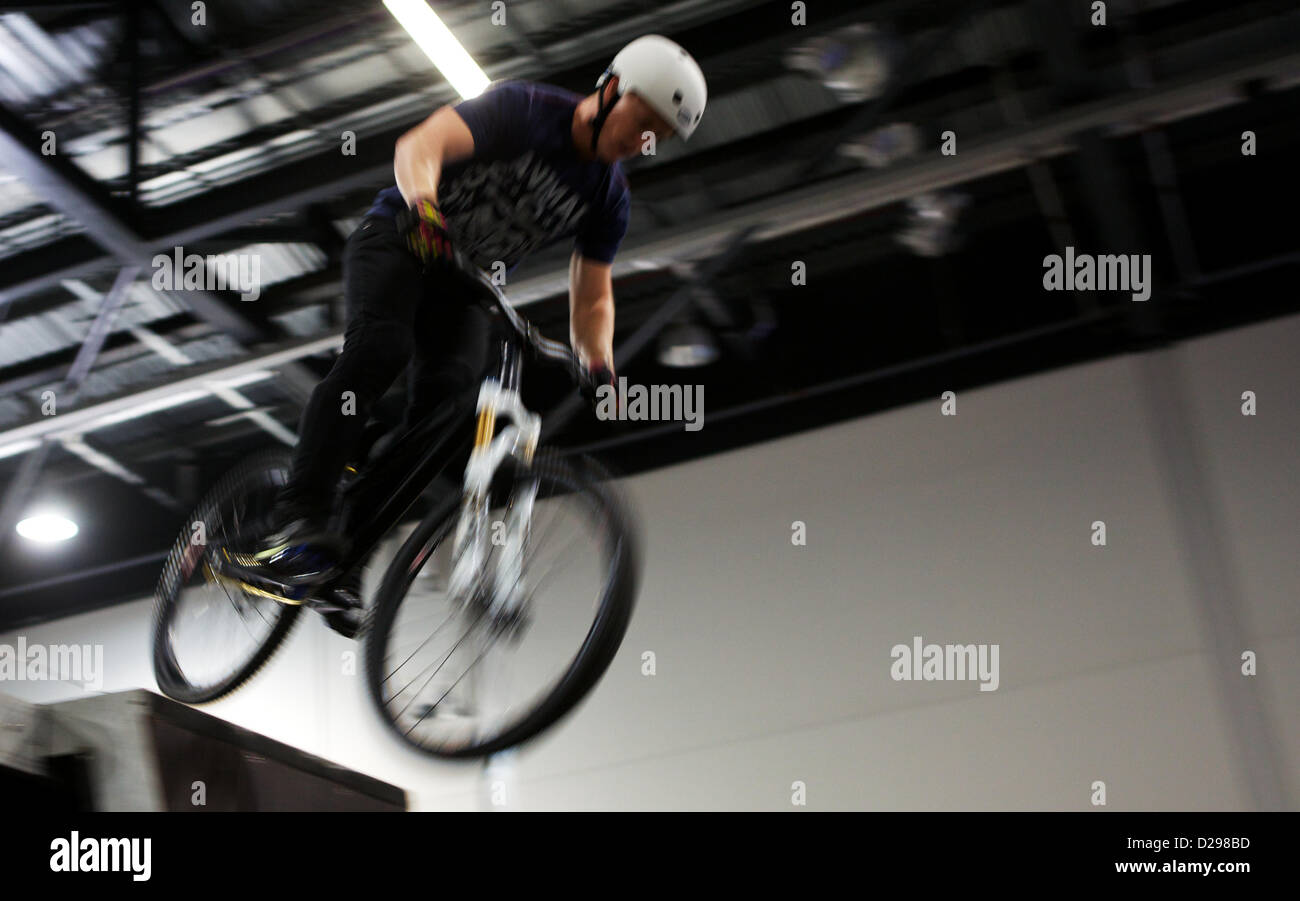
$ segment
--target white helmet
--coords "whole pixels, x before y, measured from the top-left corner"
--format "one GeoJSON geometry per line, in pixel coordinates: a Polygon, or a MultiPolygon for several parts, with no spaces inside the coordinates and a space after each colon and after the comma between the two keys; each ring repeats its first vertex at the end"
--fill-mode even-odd
{"type": "Polygon", "coordinates": [[[687,141],[701,119],[707,99],[706,81],[698,65],[688,52],[675,42],[660,35],[645,35],[630,42],[616,56],[596,84],[599,90],[612,75],[619,78],[619,94],[634,92],[673,127],[687,141]]]}

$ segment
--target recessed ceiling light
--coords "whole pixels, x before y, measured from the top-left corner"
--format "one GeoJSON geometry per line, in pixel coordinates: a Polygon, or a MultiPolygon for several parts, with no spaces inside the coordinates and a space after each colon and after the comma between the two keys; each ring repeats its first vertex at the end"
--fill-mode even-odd
{"type": "Polygon", "coordinates": [[[15,530],[22,536],[30,540],[42,543],[51,543],[66,540],[76,535],[79,531],[76,523],[59,514],[39,514],[20,521],[15,530]]]}

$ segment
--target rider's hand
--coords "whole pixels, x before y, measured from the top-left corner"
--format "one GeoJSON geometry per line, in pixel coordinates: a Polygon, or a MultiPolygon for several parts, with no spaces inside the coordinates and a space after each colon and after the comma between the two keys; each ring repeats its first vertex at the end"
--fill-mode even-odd
{"type": "Polygon", "coordinates": [[[619,412],[619,402],[616,389],[617,381],[614,369],[602,362],[592,364],[586,369],[581,384],[582,395],[595,409],[601,400],[596,391],[603,385],[607,385],[615,389],[613,395],[615,417],[619,412]]]}
{"type": "Polygon", "coordinates": [[[407,248],[417,257],[426,268],[433,264],[450,260],[453,254],[451,239],[445,218],[434,204],[427,200],[419,200],[409,208],[399,212],[396,221],[398,232],[407,248]]]}

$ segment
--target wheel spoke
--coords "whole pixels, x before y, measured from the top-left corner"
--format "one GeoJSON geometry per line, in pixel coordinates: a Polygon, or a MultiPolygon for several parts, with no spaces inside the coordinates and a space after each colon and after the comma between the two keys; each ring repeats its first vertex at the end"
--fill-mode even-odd
{"type": "MultiPolygon", "coordinates": [[[[440,697],[438,701],[431,705],[426,710],[407,731],[408,736],[447,696],[474,667],[483,657],[495,642],[489,639],[477,656],[464,671],[440,697]]],[[[470,633],[467,633],[466,637],[474,631],[472,626],[470,633]]]]}
{"type": "MultiPolygon", "coordinates": [[[[398,712],[398,716],[405,712],[422,691],[437,674],[445,664],[454,654],[462,642],[472,634],[477,627],[479,621],[485,614],[481,612],[470,625],[469,629],[446,654],[438,665],[403,708],[398,712]]],[[[429,668],[427,664],[413,679],[418,679],[423,672],[429,668]]],[[[409,684],[396,694],[398,695],[408,687],[409,684]]]]}
{"type": "MultiPolygon", "coordinates": [[[[572,678],[580,666],[605,668],[622,634],[627,618],[592,616],[591,606],[568,601],[594,599],[597,605],[630,605],[632,598],[609,591],[615,577],[613,566],[628,566],[625,556],[612,553],[622,538],[607,539],[605,531],[622,526],[607,508],[603,493],[583,487],[582,476],[555,460],[517,475],[518,481],[539,480],[539,495],[520,563],[524,598],[507,612],[492,613],[491,599],[483,599],[466,610],[437,590],[430,597],[414,582],[428,561],[441,558],[438,542],[451,540],[451,528],[426,523],[430,537],[405,566],[397,596],[381,602],[394,605],[382,618],[384,634],[372,635],[377,664],[371,672],[371,690],[394,731],[415,748],[437,756],[473,756],[503,747],[501,741],[523,741],[548,724],[537,720],[539,710],[566,711],[594,684],[594,680],[572,678]],[[594,625],[608,622],[599,642],[591,642],[594,625]],[[533,611],[535,597],[543,610],[533,611]],[[453,609],[446,617],[443,604],[453,609]]],[[[508,519],[520,486],[492,492],[498,502],[489,506],[488,519],[508,519]]],[[[492,545],[478,577],[493,580],[502,561],[502,546],[492,545]]],[[[454,519],[455,512],[445,514],[444,525],[454,519]]]]}
{"type": "Polygon", "coordinates": [[[160,598],[159,615],[163,620],[156,639],[165,646],[155,649],[156,675],[163,690],[187,702],[210,701],[241,683],[254,659],[266,652],[267,642],[281,642],[289,626],[284,617],[297,617],[298,611],[245,591],[221,579],[209,578],[203,561],[208,547],[254,526],[258,511],[282,482],[289,466],[287,456],[245,462],[235,474],[224,477],[198,505],[185,523],[169,565],[176,576],[163,589],[171,594],[160,598]],[[204,524],[206,547],[194,547],[191,527],[195,520],[204,524]]]}
{"type": "MultiPolygon", "coordinates": [[[[540,577],[531,580],[534,593],[543,585],[550,581],[553,576],[559,572],[556,567],[567,551],[588,543],[585,536],[579,531],[576,537],[572,539],[556,553],[552,557],[550,564],[542,572],[540,577]]],[[[529,572],[536,567],[537,561],[541,555],[541,551],[534,550],[532,557],[526,558],[525,565],[525,572],[529,572]]],[[[536,549],[537,544],[532,545],[536,549]]]]}
{"type": "Polygon", "coordinates": [[[386,684],[389,679],[399,670],[435,636],[445,626],[456,618],[456,613],[454,612],[427,637],[390,673],[381,680],[381,685],[386,684]]]}

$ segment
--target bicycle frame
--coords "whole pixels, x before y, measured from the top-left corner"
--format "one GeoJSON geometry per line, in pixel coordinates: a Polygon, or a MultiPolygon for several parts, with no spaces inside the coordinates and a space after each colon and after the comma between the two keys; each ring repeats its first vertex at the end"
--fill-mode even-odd
{"type": "MultiPolygon", "coordinates": [[[[399,522],[417,499],[440,479],[444,470],[470,451],[462,492],[483,508],[462,506],[462,525],[465,532],[457,546],[464,547],[475,529],[466,518],[485,520],[487,495],[493,475],[507,456],[530,463],[540,437],[541,420],[523,406],[520,397],[522,377],[522,349],[529,348],[536,357],[566,364],[576,379],[582,367],[568,346],[544,337],[511,307],[502,292],[487,275],[456,251],[456,263],[477,287],[477,301],[504,320],[506,336],[500,339],[500,366],[497,378],[484,380],[479,392],[477,428],[471,442],[450,420],[458,406],[450,401],[425,421],[345,489],[343,503],[345,514],[344,534],[353,535],[353,547],[344,565],[344,572],[368,556],[381,539],[399,522]],[[433,443],[412,467],[412,449],[420,446],[429,438],[433,443]],[[512,419],[510,424],[496,436],[496,419],[500,414],[512,419]],[[378,507],[371,510],[366,505],[370,498],[378,498],[378,507]]],[[[519,500],[508,525],[506,551],[500,562],[505,564],[500,580],[518,582],[511,570],[522,551],[536,486],[519,500]]],[[[457,489],[445,479],[442,485],[449,495],[457,489]]],[[[467,579],[468,564],[463,565],[461,579],[467,579]]]]}
{"type": "Polygon", "coordinates": [[[394,528],[422,495],[441,480],[443,493],[455,492],[458,486],[442,474],[457,460],[464,457],[471,446],[466,422],[457,422],[455,418],[465,410],[455,399],[448,399],[436,412],[400,438],[399,442],[361,471],[357,478],[344,488],[340,502],[342,512],[341,533],[352,536],[352,548],[344,565],[345,570],[368,556],[387,533],[394,528]]]}
{"type": "MultiPolygon", "coordinates": [[[[541,418],[524,407],[521,396],[523,349],[530,349],[536,357],[566,364],[571,374],[580,379],[581,368],[575,354],[565,345],[546,338],[510,307],[498,286],[458,254],[456,264],[478,285],[476,301],[491,314],[500,315],[508,327],[499,341],[500,367],[497,377],[483,380],[477,402],[477,427],[472,438],[456,425],[454,417],[461,408],[460,394],[451,397],[342,487],[336,530],[352,537],[350,549],[336,571],[346,573],[364,561],[423,494],[436,485],[447,501],[461,495],[461,512],[454,543],[456,588],[466,590],[480,588],[479,575],[488,558],[487,505],[493,476],[507,457],[530,465],[540,438],[541,418]],[[460,486],[443,477],[444,471],[468,452],[465,476],[460,486]],[[510,422],[497,434],[497,417],[506,417],[510,422]]],[[[537,488],[535,480],[526,480],[508,510],[503,554],[497,559],[491,595],[494,609],[500,611],[518,604],[523,552],[537,488]]],[[[298,585],[282,594],[268,595],[290,603],[301,603],[311,589],[298,585]]]]}
{"type": "Polygon", "coordinates": [[[392,530],[426,491],[438,484],[440,494],[449,497],[463,488],[468,496],[474,486],[474,496],[485,498],[493,474],[506,456],[521,456],[515,445],[520,434],[518,424],[533,421],[523,460],[529,462],[540,433],[540,418],[525,409],[519,397],[522,378],[522,358],[513,336],[500,339],[500,368],[496,378],[488,377],[481,384],[477,409],[477,426],[472,436],[468,432],[469,421],[455,421],[465,411],[459,397],[450,398],[366,468],[344,489],[340,503],[343,512],[342,531],[353,537],[352,548],[342,567],[344,571],[367,558],[384,536],[392,530]],[[467,457],[469,461],[462,486],[443,473],[467,457]],[[496,412],[510,417],[514,422],[493,440],[496,412]],[[487,468],[485,453],[495,461],[487,468]]]}

